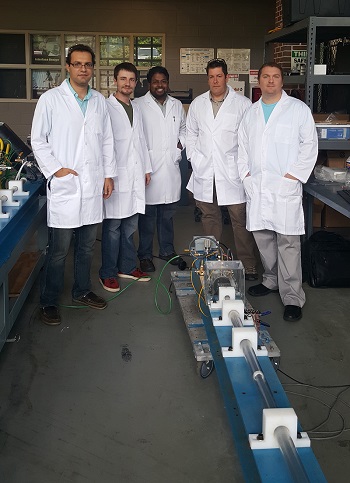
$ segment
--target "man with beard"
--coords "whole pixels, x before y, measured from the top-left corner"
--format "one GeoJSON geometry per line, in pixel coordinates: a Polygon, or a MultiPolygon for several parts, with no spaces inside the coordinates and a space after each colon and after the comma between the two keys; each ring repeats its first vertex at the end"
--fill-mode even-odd
{"type": "Polygon", "coordinates": [[[186,130],[185,112],[180,101],[168,95],[169,85],[169,74],[166,68],[158,65],[149,70],[147,77],[149,84],[149,92],[144,96],[135,100],[141,111],[148,150],[152,166],[152,181],[146,188],[146,205],[145,214],[139,216],[139,243],[138,254],[141,270],[145,272],[151,272],[156,271],[153,262],[153,239],[156,226],[157,230],[159,249],[159,258],[168,261],[173,259],[171,263],[175,265],[179,263],[174,246],[174,238],[173,219],[176,209],[176,205],[180,198],[181,190],[181,177],[179,165],[184,147],[186,130]]]}

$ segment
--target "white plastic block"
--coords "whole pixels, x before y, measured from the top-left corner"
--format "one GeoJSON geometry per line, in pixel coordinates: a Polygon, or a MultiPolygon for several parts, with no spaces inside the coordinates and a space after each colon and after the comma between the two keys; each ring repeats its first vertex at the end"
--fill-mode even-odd
{"type": "Polygon", "coordinates": [[[222,318],[223,324],[221,325],[231,326],[232,324],[230,314],[231,311],[235,311],[237,312],[240,319],[241,319],[242,323],[244,323],[244,302],[241,300],[229,299],[231,300],[222,300],[222,318]]]}
{"type": "Polygon", "coordinates": [[[297,434],[297,426],[298,422],[296,414],[293,408],[267,408],[263,410],[263,414],[262,429],[263,439],[258,439],[258,434],[249,434],[249,440],[251,449],[270,449],[279,448],[279,445],[275,435],[275,431],[278,427],[283,426],[288,430],[295,447],[310,447],[310,439],[305,432],[301,432],[301,438],[298,439],[297,434]]]}
{"type": "Polygon", "coordinates": [[[23,186],[24,180],[22,179],[18,180],[10,180],[9,183],[9,189],[13,190],[14,196],[29,196],[29,192],[23,190],[23,186]]]}
{"type": "Polygon", "coordinates": [[[4,201],[2,203],[3,206],[19,206],[20,202],[16,200],[13,200],[13,190],[11,189],[1,189],[0,192],[0,197],[5,196],[7,199],[4,201]]]}
{"type": "Polygon", "coordinates": [[[9,213],[3,213],[2,209],[2,205],[4,200],[1,199],[1,196],[0,198],[0,219],[7,219],[11,216],[10,215],[9,213]]]}

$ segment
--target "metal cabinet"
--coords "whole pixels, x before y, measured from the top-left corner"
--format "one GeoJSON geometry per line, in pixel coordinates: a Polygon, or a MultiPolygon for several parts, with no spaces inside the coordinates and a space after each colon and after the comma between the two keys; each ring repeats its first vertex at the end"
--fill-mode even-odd
{"type": "Polygon", "coordinates": [[[41,195],[43,181],[24,184],[29,193],[28,198],[21,200],[18,208],[9,208],[11,217],[7,220],[0,220],[0,340],[0,352],[14,323],[43,264],[47,242],[46,205],[46,197],[41,195]],[[17,284],[16,293],[12,293],[11,275],[16,282],[21,278],[21,283],[17,284]],[[24,254],[31,255],[23,259],[24,254]]]}

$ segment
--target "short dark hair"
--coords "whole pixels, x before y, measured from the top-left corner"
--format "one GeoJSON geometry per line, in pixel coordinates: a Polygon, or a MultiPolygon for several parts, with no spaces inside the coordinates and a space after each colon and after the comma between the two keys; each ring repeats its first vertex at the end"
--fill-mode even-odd
{"type": "Polygon", "coordinates": [[[150,84],[152,80],[152,77],[156,74],[163,74],[166,78],[168,82],[169,80],[169,74],[166,68],[162,66],[155,66],[150,69],[149,70],[147,74],[147,80],[150,84]]]}
{"type": "Polygon", "coordinates": [[[271,67],[279,69],[281,74],[282,80],[284,76],[284,73],[282,68],[278,63],[274,62],[265,62],[260,68],[258,72],[258,81],[260,78],[262,70],[266,67],[271,67]]]}
{"type": "Polygon", "coordinates": [[[91,54],[92,60],[93,65],[95,65],[95,54],[90,46],[82,44],[77,44],[70,47],[69,47],[66,59],[66,63],[69,65],[71,62],[71,54],[76,51],[83,52],[87,52],[91,54]]]}
{"type": "Polygon", "coordinates": [[[119,64],[114,68],[114,79],[117,79],[117,77],[120,71],[123,70],[134,73],[135,75],[135,79],[137,80],[139,76],[139,73],[135,65],[129,62],[123,62],[119,64]]]}
{"type": "Polygon", "coordinates": [[[209,73],[209,69],[213,69],[216,68],[221,67],[224,74],[226,76],[228,75],[228,71],[227,64],[225,60],[221,58],[216,58],[211,60],[207,63],[206,70],[207,76],[209,73]]]}

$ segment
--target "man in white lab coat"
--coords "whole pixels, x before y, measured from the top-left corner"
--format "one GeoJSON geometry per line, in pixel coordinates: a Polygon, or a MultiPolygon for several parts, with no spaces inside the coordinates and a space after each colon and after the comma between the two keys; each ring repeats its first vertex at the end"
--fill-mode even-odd
{"type": "Polygon", "coordinates": [[[127,61],[115,66],[114,73],[116,92],[106,100],[111,120],[114,139],[114,154],[117,164],[117,176],[114,180],[115,189],[110,197],[104,201],[104,219],[102,227],[102,265],[100,269],[100,282],[105,290],[116,293],[120,289],[117,277],[141,281],[149,281],[151,277],[136,267],[137,255],[133,237],[137,229],[139,213],[145,213],[145,185],[149,185],[150,179],[151,165],[145,140],[142,123],[142,118],[139,108],[130,99],[134,91],[138,75],[136,67],[127,61]]]}
{"type": "Polygon", "coordinates": [[[113,178],[116,174],[116,168],[113,157],[113,138],[111,124],[104,97],[90,88],[89,82],[93,74],[95,55],[89,46],[79,44],[69,48],[66,60],[66,69],[70,77],[58,87],[48,91],[41,96],[37,104],[32,122],[31,143],[35,157],[43,173],[47,179],[47,202],[49,234],[49,245],[41,280],[40,313],[42,321],[49,325],[58,325],[61,321],[58,305],[58,299],[63,289],[65,263],[74,231],[74,284],[72,290],[73,301],[97,309],[104,309],[107,305],[105,300],[91,291],[90,269],[92,260],[98,224],[103,220],[103,198],[109,198],[113,189],[113,178]]]}
{"type": "Polygon", "coordinates": [[[222,218],[220,206],[227,206],[232,224],[237,255],[245,267],[245,275],[247,280],[255,280],[259,277],[256,270],[255,243],[253,237],[246,229],[246,200],[243,186],[238,174],[237,163],[238,139],[238,128],[244,113],[251,104],[250,100],[243,96],[236,93],[228,84],[228,74],[226,61],[222,59],[214,59],[208,62],[206,70],[208,78],[209,90],[195,99],[190,106],[187,118],[187,131],[186,144],[187,156],[191,163],[193,172],[186,188],[193,193],[197,207],[202,211],[202,222],[205,234],[214,236],[220,242],[222,234],[222,218]]]}
{"type": "Polygon", "coordinates": [[[134,100],[141,109],[145,134],[152,167],[152,181],[146,188],[146,205],[145,214],[139,216],[139,243],[138,254],[141,270],[147,272],[153,272],[155,268],[153,261],[153,240],[156,227],[157,231],[160,258],[176,265],[181,261],[177,256],[174,246],[174,238],[173,217],[176,211],[176,206],[181,194],[181,177],[179,164],[185,144],[186,125],[184,109],[180,101],[168,95],[169,85],[169,74],[166,68],[159,65],[150,69],[147,75],[150,90],[146,95],[134,100]]]}
{"type": "Polygon", "coordinates": [[[283,70],[278,64],[271,62],[263,65],[260,69],[258,75],[262,97],[246,113],[239,129],[239,144],[238,167],[247,195],[247,229],[253,232],[262,260],[264,271],[262,283],[249,288],[248,293],[253,296],[263,296],[271,292],[279,291],[284,307],[284,319],[288,321],[298,321],[302,316],[302,307],[305,302],[305,295],[302,286],[300,235],[304,233],[304,218],[302,206],[302,183],[306,182],[315,164],[318,152],[318,141],[314,122],[310,109],[302,101],[288,96],[283,90],[283,70]]]}

